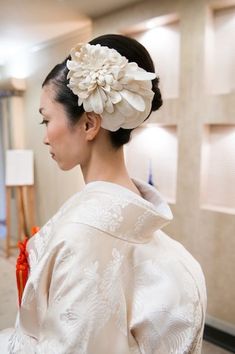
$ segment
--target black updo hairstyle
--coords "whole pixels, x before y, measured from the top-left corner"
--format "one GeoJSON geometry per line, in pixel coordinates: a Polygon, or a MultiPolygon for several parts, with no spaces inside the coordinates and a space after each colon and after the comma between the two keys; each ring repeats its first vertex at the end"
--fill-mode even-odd
{"type": "MultiPolygon", "coordinates": [[[[68,116],[69,121],[72,125],[78,122],[79,119],[84,112],[83,105],[78,106],[78,98],[67,85],[69,81],[67,78],[68,70],[66,64],[67,60],[72,58],[69,55],[63,62],[55,66],[47,76],[43,82],[42,87],[50,83],[54,84],[56,88],[56,93],[55,100],[63,105],[68,116]]],[[[143,45],[134,39],[122,35],[112,34],[108,34],[97,37],[89,42],[92,45],[100,44],[102,46],[106,46],[115,50],[127,58],[129,62],[135,62],[142,68],[149,72],[155,72],[154,64],[148,52],[143,45]]],[[[132,129],[125,129],[121,128],[114,132],[110,132],[111,143],[115,148],[119,148],[124,144],[129,142],[132,129]]],[[[154,93],[150,115],[152,111],[156,111],[162,104],[161,92],[158,85],[160,80],[157,76],[152,82],[152,89],[154,93]]]]}

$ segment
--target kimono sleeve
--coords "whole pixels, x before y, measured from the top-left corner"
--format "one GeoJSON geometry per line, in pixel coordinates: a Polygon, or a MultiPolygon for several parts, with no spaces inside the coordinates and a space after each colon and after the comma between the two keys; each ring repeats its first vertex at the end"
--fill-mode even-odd
{"type": "Polygon", "coordinates": [[[152,261],[147,261],[136,267],[134,296],[132,301],[133,305],[131,327],[131,332],[137,343],[141,354],[151,354],[188,353],[197,354],[201,353],[201,349],[205,317],[205,304],[203,298],[203,293],[190,272],[185,270],[180,263],[167,259],[166,260],[157,262],[152,261]]]}
{"type": "Polygon", "coordinates": [[[21,332],[18,327],[14,328],[9,328],[4,330],[0,332],[0,344],[1,354],[35,354],[36,340],[33,338],[21,332]]]}
{"type": "MultiPolygon", "coordinates": [[[[57,246],[58,251],[54,257],[54,262],[49,285],[47,309],[40,327],[40,332],[37,340],[34,344],[34,354],[102,354],[106,353],[119,354],[129,354],[127,336],[125,332],[126,327],[125,318],[125,302],[120,279],[122,261],[120,253],[113,248],[111,244],[106,245],[102,243],[102,237],[96,237],[96,231],[80,227],[75,224],[63,230],[69,233],[69,240],[61,239],[57,246]],[[123,309],[124,313],[119,312],[121,307],[123,309]],[[121,306],[120,301],[123,301],[121,306]]],[[[28,353],[26,346],[22,353],[28,353]]]]}

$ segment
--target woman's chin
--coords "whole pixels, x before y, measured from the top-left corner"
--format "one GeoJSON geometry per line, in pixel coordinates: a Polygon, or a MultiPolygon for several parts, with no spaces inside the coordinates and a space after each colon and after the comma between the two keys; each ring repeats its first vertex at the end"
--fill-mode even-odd
{"type": "Polygon", "coordinates": [[[68,171],[74,168],[76,165],[72,164],[69,164],[61,163],[57,161],[58,167],[63,171],[68,171]]]}

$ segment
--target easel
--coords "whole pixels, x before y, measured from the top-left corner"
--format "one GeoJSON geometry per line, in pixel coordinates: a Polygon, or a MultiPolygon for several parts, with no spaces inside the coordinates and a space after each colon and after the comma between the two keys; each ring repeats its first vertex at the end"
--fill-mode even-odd
{"type": "Polygon", "coordinates": [[[16,185],[18,186],[6,186],[6,224],[7,228],[6,243],[5,253],[8,258],[11,254],[11,249],[17,248],[18,241],[22,241],[25,236],[30,237],[30,232],[31,228],[35,225],[35,196],[34,185],[28,185],[22,186],[16,185]],[[14,191],[16,194],[16,210],[18,227],[17,238],[17,242],[14,244],[12,244],[11,235],[11,198],[14,191]]]}

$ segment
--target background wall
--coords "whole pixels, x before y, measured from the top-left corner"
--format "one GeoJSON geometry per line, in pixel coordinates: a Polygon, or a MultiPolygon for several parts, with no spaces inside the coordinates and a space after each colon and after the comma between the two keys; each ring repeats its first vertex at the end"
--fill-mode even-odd
{"type": "MultiPolygon", "coordinates": [[[[235,334],[235,309],[234,305],[235,291],[234,273],[235,225],[235,217],[230,213],[203,209],[201,203],[201,159],[205,124],[235,124],[235,94],[230,90],[222,94],[213,95],[206,79],[213,78],[213,72],[210,67],[213,56],[207,56],[213,52],[212,44],[208,42],[214,27],[213,7],[228,4],[226,0],[214,3],[210,0],[199,0],[195,1],[177,0],[151,1],[147,0],[104,17],[98,18],[93,22],[93,34],[89,26],[71,36],[45,47],[38,51],[28,55],[28,62],[32,64],[32,69],[27,80],[27,91],[25,97],[25,146],[34,150],[36,161],[36,174],[38,221],[41,226],[58,208],[66,198],[82,187],[83,183],[79,167],[67,173],[60,172],[48,155],[47,148],[42,146],[43,130],[38,124],[40,120],[38,110],[41,82],[51,67],[65,56],[74,43],[105,33],[126,32],[128,28],[146,20],[168,14],[177,14],[179,21],[177,27],[179,38],[179,57],[171,59],[174,66],[177,59],[179,68],[177,80],[178,90],[174,87],[173,94],[169,94],[165,99],[163,108],[152,116],[151,122],[177,126],[178,152],[176,187],[176,200],[171,205],[175,217],[173,222],[166,227],[166,231],[174,238],[182,242],[202,265],[206,278],[208,293],[208,315],[207,322],[235,334]]],[[[6,67],[4,72],[9,73],[10,69],[6,67]]],[[[165,96],[170,91],[166,89],[165,96]]]]}

